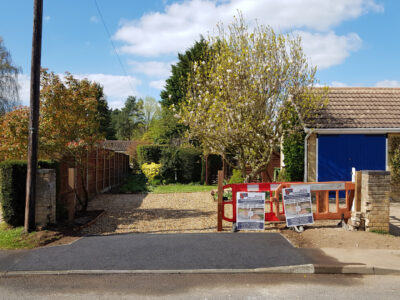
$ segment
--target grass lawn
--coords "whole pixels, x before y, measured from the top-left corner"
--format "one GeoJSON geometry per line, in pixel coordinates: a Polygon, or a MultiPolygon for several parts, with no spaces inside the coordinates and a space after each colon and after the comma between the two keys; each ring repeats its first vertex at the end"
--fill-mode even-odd
{"type": "Polygon", "coordinates": [[[217,188],[217,186],[207,186],[193,183],[185,184],[179,184],[155,185],[151,185],[145,182],[147,181],[144,175],[133,175],[133,174],[128,177],[126,182],[114,192],[119,193],[163,193],[196,192],[205,192],[210,191],[217,188]]]}
{"type": "Polygon", "coordinates": [[[23,233],[24,227],[10,228],[6,223],[0,223],[0,249],[12,249],[29,248],[33,248],[38,245],[38,241],[35,239],[36,233],[34,232],[27,234],[23,233]]]}
{"type": "Polygon", "coordinates": [[[210,191],[214,189],[217,189],[217,186],[196,185],[194,184],[170,184],[168,185],[160,185],[152,187],[149,187],[150,192],[155,193],[165,193],[196,192],[205,192],[210,191]]]}

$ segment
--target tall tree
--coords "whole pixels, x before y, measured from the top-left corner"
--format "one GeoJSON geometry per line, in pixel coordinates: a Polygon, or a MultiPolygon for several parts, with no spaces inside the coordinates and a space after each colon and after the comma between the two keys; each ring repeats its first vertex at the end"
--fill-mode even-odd
{"type": "Polygon", "coordinates": [[[161,112],[160,105],[156,100],[155,98],[147,96],[143,102],[143,109],[144,121],[145,131],[147,131],[148,130],[150,125],[155,118],[159,118],[161,112]]]}
{"type": "Polygon", "coordinates": [[[117,139],[122,140],[130,140],[134,132],[134,130],[138,129],[140,125],[144,123],[143,106],[143,100],[136,101],[136,97],[132,96],[128,96],[124,106],[121,110],[117,109],[112,111],[111,115],[112,119],[112,123],[115,130],[117,139]]]}
{"type": "MultiPolygon", "coordinates": [[[[68,73],[63,80],[57,75],[43,70],[41,76],[40,110],[39,147],[39,157],[60,160],[64,158],[71,158],[67,161],[72,167],[76,167],[81,173],[81,184],[83,188],[83,197],[74,190],[82,209],[86,210],[88,203],[88,195],[86,183],[87,153],[104,137],[100,131],[100,120],[98,108],[98,84],[85,80],[76,79],[68,73]]],[[[27,148],[28,124],[29,108],[23,107],[6,114],[0,119],[0,159],[26,159],[27,148]]]]}
{"type": "Polygon", "coordinates": [[[289,121],[288,105],[292,103],[304,118],[322,104],[321,96],[313,93],[312,87],[315,81],[316,68],[310,67],[302,49],[300,37],[276,34],[271,27],[258,25],[250,32],[241,15],[225,30],[222,24],[218,26],[219,34],[209,38],[208,59],[194,65],[188,82],[187,101],[178,112],[180,112],[183,122],[190,127],[190,134],[199,139],[208,151],[222,155],[227,159],[238,162],[243,175],[246,173],[246,167],[251,167],[252,171],[247,177],[247,181],[266,168],[274,151],[280,144],[284,128],[283,124],[289,121]]]}
{"type": "Polygon", "coordinates": [[[99,84],[95,83],[97,91],[96,97],[97,103],[97,108],[99,115],[100,131],[101,135],[102,133],[106,139],[110,140],[115,139],[115,131],[112,125],[111,118],[111,110],[109,109],[107,101],[103,91],[103,87],[99,84]]]}
{"type": "Polygon", "coordinates": [[[194,45],[183,54],[178,54],[178,62],[174,65],[171,66],[171,76],[166,81],[165,89],[160,94],[161,97],[162,115],[158,130],[158,134],[156,138],[156,142],[169,142],[175,139],[180,139],[187,129],[187,127],[178,122],[174,112],[171,110],[171,106],[179,107],[181,104],[186,102],[188,75],[192,69],[193,63],[203,60],[207,49],[207,43],[202,36],[199,41],[196,41],[194,45]]]}
{"type": "Polygon", "coordinates": [[[18,74],[20,73],[20,69],[13,64],[12,60],[11,55],[8,50],[4,46],[2,37],[0,35],[0,116],[7,112],[12,110],[16,106],[20,103],[19,100],[19,96],[18,92],[19,88],[18,81],[18,74]]]}

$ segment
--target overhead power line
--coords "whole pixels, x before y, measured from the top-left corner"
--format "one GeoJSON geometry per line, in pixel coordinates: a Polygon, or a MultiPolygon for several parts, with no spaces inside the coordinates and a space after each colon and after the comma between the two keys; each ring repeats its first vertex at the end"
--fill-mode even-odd
{"type": "Polygon", "coordinates": [[[97,2],[97,0],[94,0],[95,5],[100,18],[106,32],[108,36],[110,42],[116,55],[121,68],[126,77],[128,83],[131,89],[133,94],[135,93],[135,90],[130,80],[130,78],[126,71],[126,70],[119,55],[114,43],[113,43],[110,32],[105,22],[104,18],[102,14],[99,6],[97,2]]]}

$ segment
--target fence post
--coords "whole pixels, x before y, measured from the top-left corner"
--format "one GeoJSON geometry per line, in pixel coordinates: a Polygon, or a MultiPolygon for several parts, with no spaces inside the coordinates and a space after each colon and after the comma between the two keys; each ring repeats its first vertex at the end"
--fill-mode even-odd
{"type": "Polygon", "coordinates": [[[102,177],[103,181],[103,190],[102,188],[103,192],[105,188],[105,146],[103,146],[103,170],[102,174],[103,176],[102,175],[103,179],[102,177]]]}
{"type": "Polygon", "coordinates": [[[98,193],[98,184],[97,186],[98,178],[98,165],[97,167],[98,159],[98,147],[96,144],[96,154],[95,169],[95,190],[97,195],[98,193]]]}
{"type": "Polygon", "coordinates": [[[110,186],[111,188],[111,169],[110,154],[111,150],[108,150],[107,160],[108,164],[108,185],[107,190],[110,186]]]}
{"type": "Polygon", "coordinates": [[[88,196],[90,195],[89,180],[89,152],[90,151],[86,150],[87,151],[87,155],[86,159],[87,157],[86,170],[86,187],[88,195],[88,196]]]}
{"type": "Polygon", "coordinates": [[[223,170],[219,170],[218,173],[218,207],[217,226],[217,231],[222,231],[222,223],[223,205],[223,188],[224,172],[223,170]]]}

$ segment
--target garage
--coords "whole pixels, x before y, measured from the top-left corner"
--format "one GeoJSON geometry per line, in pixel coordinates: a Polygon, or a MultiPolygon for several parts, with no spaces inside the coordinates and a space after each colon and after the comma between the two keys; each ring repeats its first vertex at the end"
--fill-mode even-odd
{"type": "Polygon", "coordinates": [[[351,171],[354,166],[358,170],[386,170],[386,158],[387,152],[386,147],[387,143],[385,134],[319,134],[317,137],[317,181],[351,181],[351,171]]]}

